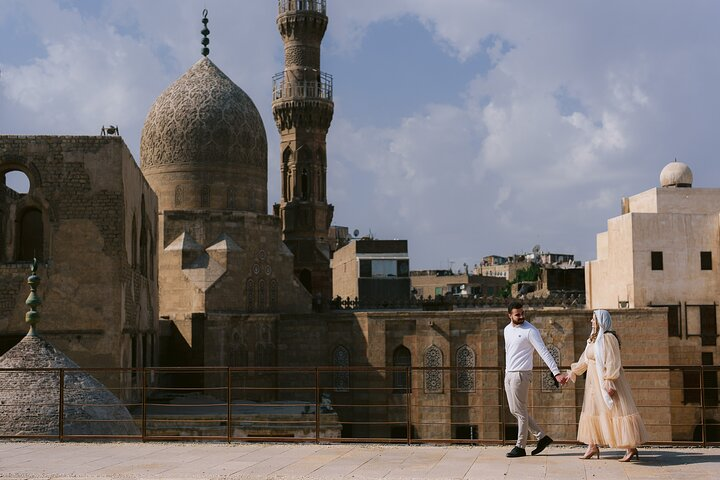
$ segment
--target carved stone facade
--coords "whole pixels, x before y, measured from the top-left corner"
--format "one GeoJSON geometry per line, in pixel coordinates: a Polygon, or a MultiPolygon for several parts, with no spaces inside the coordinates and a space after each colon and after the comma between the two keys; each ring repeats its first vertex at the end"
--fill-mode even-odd
{"type": "Polygon", "coordinates": [[[328,203],[326,182],[327,172],[326,136],[331,123],[334,107],[332,99],[332,77],[320,70],[321,43],[328,23],[324,1],[309,0],[301,2],[280,2],[277,25],[285,46],[285,70],[274,77],[273,94],[273,113],[281,139],[280,147],[281,199],[274,207],[274,213],[281,219],[283,239],[294,255],[295,273],[307,290],[311,292],[318,306],[332,297],[332,282],[328,233],[333,215],[333,206],[328,203]]]}
{"type": "Polygon", "coordinates": [[[161,94],[152,106],[147,116],[141,139],[142,171],[158,195],[160,210],[209,208],[216,209],[235,209],[262,214],[267,214],[267,140],[261,117],[253,102],[241,88],[236,85],[208,58],[204,57],[161,94]]]}
{"type": "Polygon", "coordinates": [[[24,285],[32,256],[37,257],[40,263],[39,274],[43,279],[40,289],[43,297],[43,335],[80,365],[98,367],[139,367],[157,364],[158,330],[157,249],[157,199],[121,138],[113,136],[0,136],[0,175],[20,171],[29,181],[29,191],[21,193],[4,186],[0,200],[0,229],[3,247],[0,254],[0,354],[12,347],[28,330],[22,319],[26,310],[24,285]],[[28,212],[36,213],[36,217],[27,217],[28,212]]]}
{"type": "MultiPolygon", "coordinates": [[[[160,307],[163,329],[162,351],[178,365],[220,365],[203,353],[213,349],[197,335],[206,321],[231,329],[237,315],[274,312],[305,312],[311,309],[311,296],[295,278],[292,254],[282,241],[280,218],[267,214],[267,140],[260,115],[251,99],[206,57],[194,65],[159,97],[149,111],[143,131],[141,146],[142,170],[158,196],[159,210],[158,244],[160,307]]],[[[257,359],[268,358],[267,349],[248,345],[257,359]]],[[[239,362],[239,350],[231,356],[239,362]]],[[[228,357],[217,360],[227,363],[228,357]]]]}

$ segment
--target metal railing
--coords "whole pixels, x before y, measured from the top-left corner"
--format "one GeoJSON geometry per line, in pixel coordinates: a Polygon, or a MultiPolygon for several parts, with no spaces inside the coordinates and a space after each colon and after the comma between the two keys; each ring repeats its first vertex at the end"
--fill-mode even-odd
{"type": "Polygon", "coordinates": [[[320,13],[324,15],[326,14],[326,0],[278,0],[278,10],[281,15],[289,12],[300,11],[307,11],[320,13]]]}
{"type": "MultiPolygon", "coordinates": [[[[117,369],[0,369],[0,377],[26,376],[22,389],[12,390],[17,382],[0,381],[0,438],[80,439],[181,440],[247,441],[506,444],[515,442],[516,423],[508,408],[503,387],[504,371],[497,367],[391,367],[385,368],[363,367],[181,367],[173,368],[117,369]],[[97,377],[118,400],[109,401],[98,393],[99,387],[79,378],[86,373],[97,377]]],[[[636,402],[650,434],[651,444],[708,446],[720,444],[720,408],[718,404],[718,366],[656,366],[624,368],[636,402]]],[[[555,387],[549,371],[536,368],[529,401],[531,414],[558,443],[574,443],[585,383],[581,377],[574,386],[555,387]]]]}
{"type": "MultiPolygon", "coordinates": [[[[343,298],[339,296],[327,302],[327,308],[331,310],[353,310],[396,309],[445,310],[488,308],[505,308],[512,302],[518,301],[518,298],[497,296],[461,296],[446,295],[442,296],[409,296],[404,299],[389,299],[366,297],[362,299],[349,297],[343,298]]],[[[521,299],[524,305],[533,308],[553,307],[568,308],[581,308],[585,305],[586,299],[584,293],[578,292],[557,292],[544,297],[537,297],[521,299]]]]}
{"type": "Polygon", "coordinates": [[[333,79],[331,75],[323,72],[317,72],[317,80],[297,80],[287,78],[290,73],[286,72],[281,72],[273,75],[273,101],[300,99],[319,99],[331,101],[333,97],[333,79]]]}

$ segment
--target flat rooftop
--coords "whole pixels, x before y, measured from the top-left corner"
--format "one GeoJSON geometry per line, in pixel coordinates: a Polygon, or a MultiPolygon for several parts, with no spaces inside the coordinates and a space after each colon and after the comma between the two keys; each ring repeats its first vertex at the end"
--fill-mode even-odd
{"type": "Polygon", "coordinates": [[[679,479],[717,479],[720,466],[720,448],[693,448],[651,447],[640,448],[640,461],[628,463],[617,462],[625,451],[615,449],[601,449],[601,458],[583,461],[577,458],[584,450],[584,446],[550,446],[541,455],[510,459],[504,455],[512,446],[439,446],[417,445],[409,446],[364,444],[216,443],[65,442],[1,441],[0,446],[0,478],[7,479],[162,479],[353,479],[538,479],[643,479],[656,478],[679,479]]]}

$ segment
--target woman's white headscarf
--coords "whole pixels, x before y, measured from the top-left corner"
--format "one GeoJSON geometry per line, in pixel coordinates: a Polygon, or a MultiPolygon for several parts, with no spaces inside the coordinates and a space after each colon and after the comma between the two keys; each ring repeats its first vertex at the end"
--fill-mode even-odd
{"type": "Polygon", "coordinates": [[[612,329],[612,322],[610,314],[607,310],[595,310],[594,313],[597,324],[597,335],[595,341],[595,346],[596,368],[599,381],[600,390],[602,394],[605,403],[609,409],[612,409],[614,403],[611,397],[604,387],[604,362],[605,358],[604,333],[612,329]]]}

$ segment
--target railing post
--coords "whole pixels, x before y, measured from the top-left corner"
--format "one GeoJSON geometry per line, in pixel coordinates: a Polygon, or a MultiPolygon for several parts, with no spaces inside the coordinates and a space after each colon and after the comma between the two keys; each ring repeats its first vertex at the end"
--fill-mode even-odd
{"type": "Polygon", "coordinates": [[[142,404],[142,418],[141,433],[143,443],[146,439],[147,433],[147,386],[146,371],[144,367],[142,369],[142,384],[141,388],[142,404]]]}
{"type": "Polygon", "coordinates": [[[316,443],[319,443],[320,431],[320,396],[319,392],[320,390],[319,373],[319,369],[317,366],[315,369],[315,437],[316,443]]]}
{"type": "Polygon", "coordinates": [[[705,408],[705,403],[704,372],[704,367],[702,364],[700,367],[700,410],[701,432],[701,436],[702,446],[706,448],[706,431],[705,408]]]}
{"type": "Polygon", "coordinates": [[[411,369],[413,367],[406,367],[406,416],[407,444],[411,446],[412,440],[412,412],[411,410],[412,406],[411,399],[412,391],[412,387],[411,380],[412,382],[411,369]]]}
{"type": "Polygon", "coordinates": [[[59,441],[64,441],[64,393],[65,371],[62,367],[59,371],[59,396],[60,394],[59,403],[59,429],[58,433],[59,437],[59,441]]]}
{"type": "Polygon", "coordinates": [[[506,440],[505,435],[506,429],[504,411],[504,404],[505,400],[504,389],[504,377],[502,368],[498,368],[499,385],[500,407],[499,417],[500,415],[501,423],[500,425],[501,429],[500,436],[501,444],[504,445],[506,444],[506,440]]]}
{"type": "Polygon", "coordinates": [[[231,444],[232,432],[232,382],[231,367],[228,366],[227,369],[227,426],[227,442],[231,444]]]}

